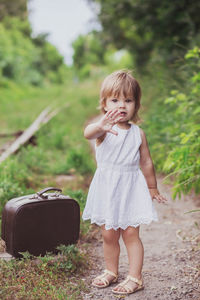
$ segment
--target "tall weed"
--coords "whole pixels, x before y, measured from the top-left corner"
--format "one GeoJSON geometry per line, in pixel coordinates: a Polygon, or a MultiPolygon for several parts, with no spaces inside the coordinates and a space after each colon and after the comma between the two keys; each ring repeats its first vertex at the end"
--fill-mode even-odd
{"type": "MultiPolygon", "coordinates": [[[[182,193],[186,194],[193,189],[196,193],[200,193],[200,140],[199,136],[200,130],[199,119],[200,107],[200,101],[199,97],[200,91],[200,51],[197,46],[186,54],[184,63],[179,68],[181,75],[168,96],[159,95],[155,102],[151,103],[152,107],[145,114],[147,121],[144,125],[145,130],[150,138],[150,146],[157,171],[163,172],[169,175],[165,178],[173,184],[173,199],[178,194],[180,198],[182,193]]],[[[165,91],[164,95],[166,95],[166,90],[165,91]]]]}

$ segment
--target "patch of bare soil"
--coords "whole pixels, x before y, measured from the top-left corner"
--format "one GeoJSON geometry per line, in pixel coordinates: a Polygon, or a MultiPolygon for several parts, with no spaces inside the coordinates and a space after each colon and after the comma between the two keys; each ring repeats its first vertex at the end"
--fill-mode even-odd
{"type": "MultiPolygon", "coordinates": [[[[144,246],[145,252],[143,270],[143,277],[145,286],[145,290],[126,296],[130,299],[139,300],[152,300],[156,299],[169,300],[182,300],[191,299],[200,300],[200,224],[198,212],[185,214],[185,212],[195,209],[200,206],[200,200],[194,196],[186,196],[181,199],[172,200],[170,194],[170,186],[162,184],[162,178],[158,177],[158,182],[159,190],[167,197],[168,201],[167,205],[155,203],[159,218],[159,222],[154,222],[149,225],[142,225],[140,229],[140,235],[144,246]]],[[[91,281],[105,269],[102,247],[102,240],[99,230],[96,236],[97,240],[92,239],[91,246],[92,251],[91,256],[93,267],[85,281],[90,289],[88,294],[83,295],[83,299],[103,299],[107,300],[119,298],[121,296],[114,296],[111,291],[114,285],[104,289],[100,289],[91,287],[91,281]]],[[[128,271],[128,261],[125,247],[121,239],[120,244],[121,248],[119,274],[119,282],[125,279],[128,271]]]]}

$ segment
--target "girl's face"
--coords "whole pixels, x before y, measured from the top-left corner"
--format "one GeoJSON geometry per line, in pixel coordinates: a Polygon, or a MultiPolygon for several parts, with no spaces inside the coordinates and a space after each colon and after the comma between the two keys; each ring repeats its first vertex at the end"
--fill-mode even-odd
{"type": "Polygon", "coordinates": [[[134,114],[135,110],[135,101],[133,98],[133,96],[124,97],[124,95],[120,94],[119,97],[116,97],[112,96],[107,98],[105,104],[104,109],[106,112],[112,110],[118,109],[120,113],[120,116],[122,116],[122,118],[119,122],[127,123],[130,119],[131,120],[134,114]]]}

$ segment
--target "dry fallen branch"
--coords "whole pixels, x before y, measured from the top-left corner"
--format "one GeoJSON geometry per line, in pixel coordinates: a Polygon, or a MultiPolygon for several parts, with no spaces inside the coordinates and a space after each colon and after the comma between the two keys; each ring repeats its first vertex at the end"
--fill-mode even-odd
{"type": "MultiPolygon", "coordinates": [[[[45,124],[57,114],[63,107],[55,109],[55,110],[50,112],[51,108],[49,107],[48,107],[42,111],[38,117],[22,134],[0,155],[0,163],[1,163],[10,155],[14,153],[24,144],[32,137],[34,133],[40,129],[41,125],[45,124]]],[[[66,107],[69,105],[68,104],[64,106],[66,107]]]]}

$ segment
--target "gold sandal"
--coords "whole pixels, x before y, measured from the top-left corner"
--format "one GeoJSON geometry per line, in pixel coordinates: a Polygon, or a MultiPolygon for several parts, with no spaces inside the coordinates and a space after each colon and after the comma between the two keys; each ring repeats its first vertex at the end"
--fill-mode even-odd
{"type": "Polygon", "coordinates": [[[122,291],[112,290],[113,293],[116,294],[124,295],[131,294],[140,290],[144,290],[143,281],[129,275],[128,275],[126,279],[116,287],[123,287],[125,290],[126,291],[122,291]],[[132,289],[126,286],[126,285],[130,280],[136,283],[139,286],[136,289],[132,289]]]}
{"type": "Polygon", "coordinates": [[[117,275],[111,271],[110,271],[106,269],[105,269],[103,274],[101,275],[100,275],[94,279],[94,280],[99,279],[104,283],[102,285],[98,284],[95,284],[94,281],[92,283],[92,285],[99,288],[103,288],[107,287],[111,284],[117,282],[118,278],[118,275],[117,275]],[[114,279],[109,281],[109,280],[105,278],[106,274],[107,276],[108,274],[115,277],[114,279]]]}

